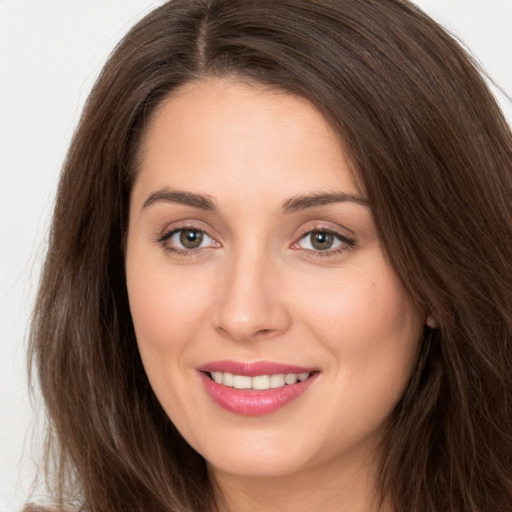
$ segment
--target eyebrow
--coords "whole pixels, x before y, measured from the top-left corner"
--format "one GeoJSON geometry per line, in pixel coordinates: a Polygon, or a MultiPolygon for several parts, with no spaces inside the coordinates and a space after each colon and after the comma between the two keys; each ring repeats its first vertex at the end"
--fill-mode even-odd
{"type": "Polygon", "coordinates": [[[193,193],[164,188],[150,194],[143,205],[143,209],[155,203],[159,202],[176,203],[208,211],[216,211],[216,208],[212,199],[207,196],[193,193]]]}
{"type": "Polygon", "coordinates": [[[289,213],[336,203],[351,202],[362,206],[369,207],[370,203],[368,199],[364,197],[352,194],[342,193],[318,193],[316,194],[296,196],[286,201],[281,208],[283,213],[289,213]]]}
{"type": "MultiPolygon", "coordinates": [[[[350,202],[363,206],[369,207],[369,202],[367,198],[353,194],[341,193],[314,193],[316,194],[294,196],[283,203],[281,210],[284,214],[327,205],[335,203],[350,202]]],[[[163,202],[179,204],[189,206],[207,211],[218,211],[212,199],[209,196],[165,188],[150,194],[143,205],[143,209],[157,202],[163,202]]]]}

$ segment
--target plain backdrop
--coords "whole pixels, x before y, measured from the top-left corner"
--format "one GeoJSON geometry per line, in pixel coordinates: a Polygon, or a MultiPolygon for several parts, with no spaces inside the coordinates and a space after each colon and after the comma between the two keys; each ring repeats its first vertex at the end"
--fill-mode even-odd
{"type": "MultiPolygon", "coordinates": [[[[26,367],[26,338],[32,304],[37,287],[60,167],[84,102],[103,63],[121,37],[140,17],[163,2],[153,0],[0,0],[0,512],[18,512],[29,492],[40,452],[37,441],[42,431],[34,413],[42,407],[36,391],[32,404],[29,396],[26,367]]],[[[512,0],[416,0],[419,5],[463,41],[504,94],[494,89],[508,120],[512,119],[512,85],[512,0]]]]}

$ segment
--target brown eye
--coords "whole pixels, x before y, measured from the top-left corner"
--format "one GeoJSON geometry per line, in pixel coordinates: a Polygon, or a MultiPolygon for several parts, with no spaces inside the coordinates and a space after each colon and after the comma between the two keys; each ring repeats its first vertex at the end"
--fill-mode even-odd
{"type": "Polygon", "coordinates": [[[193,227],[184,227],[169,232],[163,235],[158,241],[166,251],[177,254],[184,255],[192,255],[199,252],[204,249],[218,248],[222,245],[201,229],[193,227]]]}
{"type": "Polygon", "coordinates": [[[182,229],[179,233],[179,239],[180,243],[184,248],[189,249],[195,249],[201,246],[205,234],[201,231],[196,229],[182,229]]]}
{"type": "Polygon", "coordinates": [[[309,235],[310,239],[311,246],[315,249],[320,251],[329,249],[333,246],[335,239],[333,234],[329,232],[323,231],[319,231],[317,232],[313,232],[309,235]]]}
{"type": "Polygon", "coordinates": [[[306,233],[296,242],[292,246],[293,249],[303,249],[310,255],[314,255],[333,256],[343,251],[353,249],[356,245],[355,240],[347,237],[338,232],[327,229],[314,229],[306,233]]]}

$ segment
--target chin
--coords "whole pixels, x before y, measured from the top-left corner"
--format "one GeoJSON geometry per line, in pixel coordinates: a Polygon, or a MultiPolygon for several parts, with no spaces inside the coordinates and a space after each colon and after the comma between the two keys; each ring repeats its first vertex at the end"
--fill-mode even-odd
{"type": "Polygon", "coordinates": [[[301,472],[302,469],[306,469],[309,465],[308,460],[280,450],[279,452],[260,454],[253,454],[250,456],[226,456],[217,458],[213,457],[214,460],[207,460],[207,464],[210,469],[219,472],[242,477],[260,478],[262,479],[287,477],[301,472]]]}

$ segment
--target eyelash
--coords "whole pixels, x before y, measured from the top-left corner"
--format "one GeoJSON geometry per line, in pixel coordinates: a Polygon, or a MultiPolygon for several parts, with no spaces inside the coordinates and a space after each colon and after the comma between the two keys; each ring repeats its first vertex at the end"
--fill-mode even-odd
{"type": "MultiPolygon", "coordinates": [[[[312,229],[305,230],[293,244],[291,244],[292,249],[297,250],[301,249],[309,255],[315,257],[327,257],[336,255],[344,252],[353,250],[356,246],[356,241],[330,228],[316,227],[312,229]],[[323,250],[317,249],[304,249],[298,246],[299,242],[303,240],[308,236],[314,235],[316,233],[321,233],[333,236],[341,244],[333,249],[327,249],[323,250]]],[[[210,247],[187,249],[169,245],[168,242],[174,235],[184,231],[193,231],[201,233],[217,243],[214,238],[209,235],[204,229],[191,225],[187,225],[167,232],[158,238],[157,242],[162,246],[164,250],[178,256],[188,257],[200,255],[200,249],[212,248],[210,247]]]]}
{"type": "MultiPolygon", "coordinates": [[[[299,242],[306,239],[306,237],[319,233],[331,235],[341,243],[337,247],[323,250],[307,249],[301,249],[304,251],[310,256],[317,257],[331,257],[340,254],[344,252],[353,250],[356,246],[356,241],[352,238],[350,238],[330,228],[319,226],[312,229],[306,229],[292,245],[292,247],[297,246],[299,242]]],[[[302,248],[297,247],[297,250],[302,248]]]]}
{"type": "Polygon", "coordinates": [[[157,242],[162,246],[165,251],[170,252],[177,256],[190,257],[198,256],[200,253],[199,249],[205,249],[200,247],[195,249],[180,248],[175,246],[169,245],[168,241],[175,235],[181,232],[186,231],[194,231],[205,235],[213,241],[216,240],[208,234],[204,229],[191,225],[186,225],[179,228],[166,232],[160,237],[158,238],[157,242]]]}

